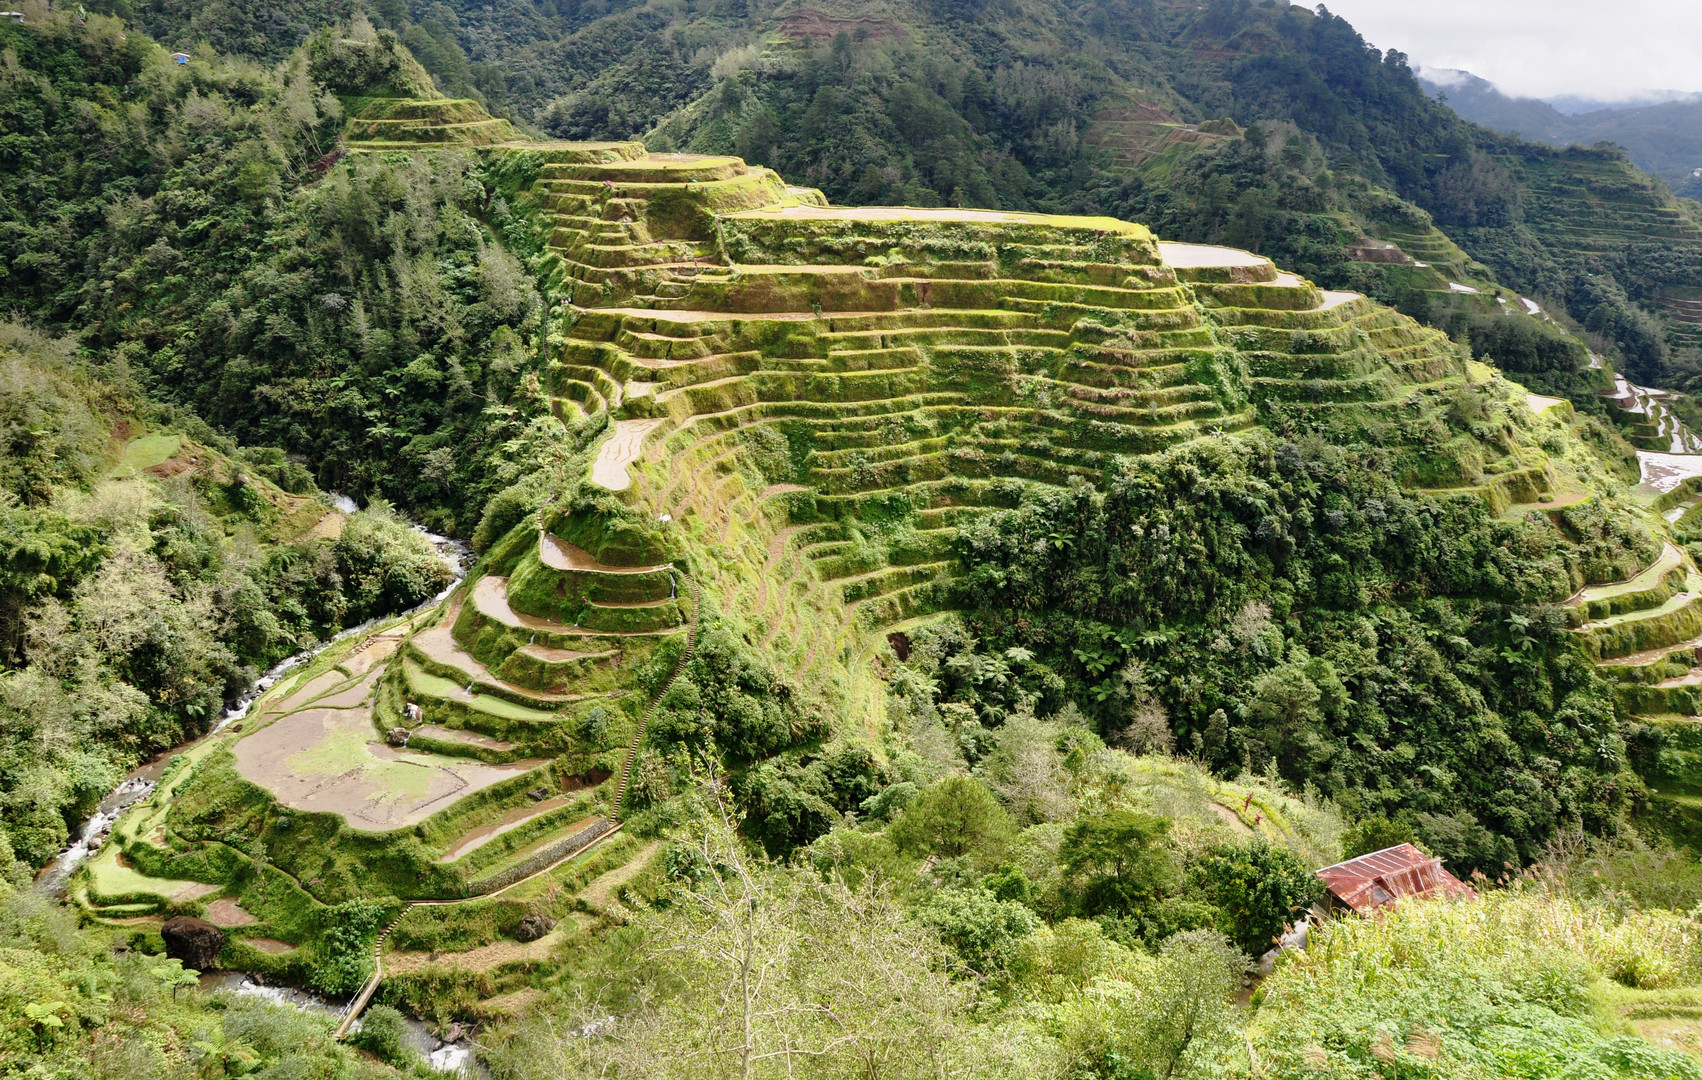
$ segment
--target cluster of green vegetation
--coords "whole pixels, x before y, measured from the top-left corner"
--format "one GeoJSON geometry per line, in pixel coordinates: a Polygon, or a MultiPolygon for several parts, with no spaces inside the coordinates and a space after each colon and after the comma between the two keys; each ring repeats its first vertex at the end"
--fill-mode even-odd
{"type": "Polygon", "coordinates": [[[967,724],[996,724],[1009,704],[1029,697],[1045,713],[1077,700],[1098,719],[1100,730],[1134,739],[1163,738],[1221,769],[1275,767],[1296,787],[1310,785],[1366,815],[1407,816],[1451,865],[1494,871],[1509,859],[1531,857],[1560,824],[1581,819],[1596,831],[1618,815],[1641,785],[1628,774],[1607,688],[1573,647],[1557,604],[1582,584],[1571,575],[1599,573],[1642,545],[1633,524],[1592,506],[1559,512],[1566,526],[1500,521],[1478,499],[1418,500],[1403,491],[1376,454],[1317,445],[1244,440],[1127,466],[1107,479],[1106,491],[1035,492],[1021,507],[980,521],[960,538],[973,636],[931,641],[912,658],[928,681],[909,708],[914,716],[936,714],[940,701],[970,705],[967,724]]]}
{"type": "Polygon", "coordinates": [[[292,1080],[309,1077],[325,1080],[377,1080],[399,1074],[330,1039],[333,1019],[252,997],[198,989],[195,973],[185,971],[178,961],[128,946],[123,933],[103,928],[79,928],[73,914],[38,897],[15,894],[10,886],[0,886],[0,1013],[7,1020],[0,1036],[0,1070],[9,1076],[76,1077],[92,1080],[172,1080],[187,1076],[292,1080]]]}
{"type": "Polygon", "coordinates": [[[194,436],[171,433],[171,417],[78,361],[72,342],[0,325],[0,444],[7,448],[0,491],[0,781],[6,874],[24,879],[67,842],[68,832],[135,763],[203,732],[252,684],[259,671],[345,627],[419,604],[447,586],[451,570],[425,540],[381,505],[343,519],[322,501],[303,468],[273,451],[241,450],[195,420],[184,425],[194,436]],[[337,535],[314,531],[323,518],[341,523],[337,535]]]}
{"type": "MultiPolygon", "coordinates": [[[[984,206],[1114,214],[1155,224],[1168,238],[1247,245],[1331,287],[1363,288],[1412,312],[1446,289],[1445,279],[1413,267],[1361,261],[1354,248],[1365,235],[1418,245],[1408,253],[1437,264],[1428,249],[1439,225],[1479,262],[1443,271],[1490,277],[1559,305],[1641,381],[1684,388],[1697,378],[1696,336],[1664,301],[1698,279],[1697,220],[1614,150],[1557,150],[1478,129],[1426,95],[1400,52],[1371,49],[1345,19],[1279,2],[1152,0],[1131,4],[971,3],[776,17],[771,4],[611,5],[600,2],[497,7],[379,3],[368,13],[418,55],[441,91],[471,98],[560,138],[645,138],[652,148],[734,153],[821,188],[836,202],[984,206]]],[[[278,60],[316,28],[351,13],[334,1],[290,6],[265,24],[224,6],[152,2],[109,9],[170,40],[201,39],[224,51],[278,60]]]]}
{"type": "MultiPolygon", "coordinates": [[[[1609,683],[1602,670],[1695,634],[1691,565],[1589,448],[1625,449],[1596,419],[1538,412],[1448,336],[1547,392],[1593,398],[1592,347],[1664,378],[1677,340],[1649,308],[1688,268],[1688,218],[1602,153],[1561,155],[1491,140],[1422,98],[1401,55],[1376,53],[1337,18],[1268,4],[943,5],[855,20],[751,6],[381,7],[370,16],[294,3],[273,18],[153,0],[107,11],[213,44],[182,65],[115,17],[48,10],[0,27],[4,308],[48,330],[0,329],[0,820],[18,884],[136,757],[202,731],[260,667],[352,622],[411,606],[446,583],[442,564],[381,500],[473,541],[483,558],[445,613],[327,653],[263,701],[248,727],[187,752],[71,886],[94,931],[77,935],[20,905],[0,917],[5,1069],[128,1075],[380,1076],[306,1020],[188,989],[150,920],[183,912],[230,923],[220,961],[346,995],[370,978],[375,946],[397,961],[381,996],[422,1016],[484,1019],[483,1057],[495,1076],[1037,1076],[1084,1080],[1225,1076],[1702,1077],[1649,1023],[1689,1033],[1702,983],[1695,862],[1637,837],[1686,831],[1689,721],[1627,718],[1635,693],[1686,701],[1672,657],[1609,683]],[[1315,867],[1405,841],[1438,855],[1486,896],[1315,926],[1309,952],[1252,968],[1324,894],[1315,867]],[[1229,242],[1275,253],[1310,282],[1253,259],[1170,265],[1145,229],[1102,219],[847,213],[738,159],[647,157],[642,146],[519,145],[486,104],[572,138],[646,136],[653,148],[739,152],[842,200],[1110,211],[1151,220],[1165,239],[1229,242]],[[1668,256],[1626,246],[1609,274],[1542,234],[1558,203],[1528,196],[1581,185],[1627,220],[1671,228],[1668,256]],[[1567,305],[1555,324],[1497,308],[1493,274],[1567,305]],[[1432,266],[1372,258],[1371,238],[1409,245],[1432,266]],[[366,513],[337,515],[315,484],[370,499],[366,513]],[[1315,281],[1392,299],[1445,333],[1315,281]]],[[[400,1013],[381,1004],[356,1045],[406,1069],[400,1013]]]]}
{"type": "Polygon", "coordinates": [[[1596,873],[1593,899],[1568,892],[1564,879],[1589,860],[1562,860],[1474,903],[1408,902],[1376,919],[1332,921],[1313,928],[1309,949],[1280,961],[1246,1005],[1233,1004],[1264,930],[1304,897],[1293,849],[1331,840],[1332,815],[1259,787],[1246,789],[1249,803],[1285,820],[1284,840],[1218,839],[1232,834],[1188,767],[1077,743],[1066,757],[1045,741],[1074,804],[1057,820],[1021,827],[977,781],[951,776],[923,788],[895,818],[842,827],[812,847],[813,863],[787,869],[757,861],[711,804],[700,806],[699,825],[669,849],[638,913],[604,940],[580,946],[560,968],[532,976],[549,997],[489,1038],[482,1058],[500,1080],[591,1074],[661,1077],[1010,1076],[1104,1080],[1155,1077],[1370,1075],[1696,1077],[1702,1068],[1673,1045],[1691,1046],[1702,946],[1691,920],[1669,911],[1626,911],[1624,889],[1634,878],[1596,873]],[[1219,901],[1215,916],[1203,901],[1151,900],[1183,850],[1192,853],[1196,894],[1219,901]],[[1146,910],[1173,913],[1160,941],[1149,946],[1117,915],[1145,898],[1146,910]],[[1636,1036],[1663,1034],[1666,1047],[1636,1036]]]}
{"type": "Polygon", "coordinates": [[[541,247],[507,179],[468,154],[353,154],[333,166],[347,103],[408,78],[394,39],[372,33],[349,49],[329,30],[277,68],[216,56],[178,66],[156,45],[110,18],[53,13],[41,25],[6,26],[1,43],[20,71],[0,89],[4,133],[4,309],[68,332],[159,400],[182,405],[243,443],[277,447],[308,462],[319,485],[359,498],[386,497],[438,529],[471,536],[487,498],[531,470],[519,445],[534,422],[553,428],[534,381],[544,305],[531,264],[541,247]]]}

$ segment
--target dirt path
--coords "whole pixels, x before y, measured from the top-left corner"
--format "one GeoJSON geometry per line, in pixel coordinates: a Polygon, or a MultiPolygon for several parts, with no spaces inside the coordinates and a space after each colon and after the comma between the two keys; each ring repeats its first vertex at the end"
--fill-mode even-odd
{"type": "Polygon", "coordinates": [[[766,562],[758,578],[759,598],[754,614],[759,617],[766,613],[769,603],[768,579],[770,574],[777,570],[779,562],[784,558],[789,540],[802,526],[793,525],[778,531],[768,545],[766,562]]]}
{"type": "Polygon", "coordinates": [[[656,840],[644,846],[626,863],[601,875],[586,886],[577,896],[594,910],[602,910],[618,889],[640,873],[662,845],[662,841],[656,840]]]}
{"type": "Polygon", "coordinates": [[[1654,588],[1672,570],[1683,564],[1683,553],[1669,541],[1663,545],[1662,551],[1655,561],[1635,575],[1619,581],[1586,586],[1564,602],[1565,606],[1579,606],[1587,602],[1654,588]]]}
{"type": "MultiPolygon", "coordinates": [[[[574,627],[550,620],[515,612],[508,603],[507,594],[508,578],[488,575],[479,579],[472,592],[476,609],[485,616],[514,628],[537,630],[568,636],[607,637],[639,637],[658,636],[680,632],[684,627],[673,627],[662,630],[624,631],[611,631],[574,627]]],[[[536,695],[535,690],[526,693],[536,695]]]]}
{"type": "Polygon", "coordinates": [[[469,972],[482,972],[510,963],[546,960],[565,936],[559,928],[529,943],[504,940],[457,953],[436,953],[412,951],[390,953],[386,960],[391,974],[410,974],[434,965],[469,972]]]}
{"type": "MultiPolygon", "coordinates": [[[[564,796],[544,799],[532,806],[517,807],[504,814],[497,822],[472,829],[456,841],[437,862],[441,864],[452,862],[481,847],[491,840],[515,829],[534,819],[571,802],[570,798],[564,796]]],[[[586,819],[568,828],[569,833],[578,832],[591,824],[594,819],[586,819]]]]}
{"type": "Polygon", "coordinates": [[[1253,831],[1239,816],[1233,809],[1220,803],[1213,801],[1208,804],[1210,808],[1222,821],[1226,825],[1238,833],[1249,834],[1253,831]]]}

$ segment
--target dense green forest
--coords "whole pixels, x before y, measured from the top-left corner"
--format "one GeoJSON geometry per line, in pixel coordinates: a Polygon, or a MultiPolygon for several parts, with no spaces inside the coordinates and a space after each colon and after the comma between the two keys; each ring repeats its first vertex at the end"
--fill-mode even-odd
{"type": "MultiPolygon", "coordinates": [[[[1399,51],[1372,49],[1344,19],[1278,2],[1151,0],[1141,3],[886,4],[789,10],[764,3],[611,4],[376,4],[367,13],[412,48],[444,92],[469,97],[549,135],[577,139],[645,138],[652,149],[734,153],[851,204],[964,205],[1110,214],[1151,223],[1170,238],[1250,246],[1334,288],[1362,289],[1440,326],[1458,309],[1440,277],[1417,283],[1409,267],[1358,261],[1362,238],[1432,237],[1439,227],[1477,263],[1443,270],[1487,278],[1543,300],[1642,383],[1686,389],[1697,376],[1700,340],[1677,307],[1702,280],[1702,219],[1610,149],[1560,151],[1477,128],[1426,95],[1399,51]],[[1686,224],[1678,246],[1642,231],[1652,210],[1686,224]],[[1227,116],[1222,138],[1177,131],[1227,116]]],[[[350,14],[342,3],[289,5],[261,20],[225,5],[145,3],[106,8],[168,41],[278,61],[317,27],[350,14]]],[[[1586,379],[1571,388],[1582,403],[1594,396],[1586,379]]],[[[1415,258],[1432,258],[1422,238],[1415,258]]]]}
{"type": "Polygon", "coordinates": [[[1694,199],[1702,194],[1702,176],[1694,175],[1702,148],[1702,105],[1692,97],[1660,102],[1591,103],[1586,111],[1566,114],[1545,100],[1508,97],[1492,84],[1467,72],[1426,72],[1420,81],[1429,95],[1441,99],[1462,116],[1485,127],[1556,146],[1592,146],[1603,141],[1623,146],[1641,169],[1666,181],[1678,195],[1694,199]],[[1448,80],[1445,86],[1436,79],[1448,80]]]}
{"type": "Polygon", "coordinates": [[[6,47],[23,67],[5,87],[5,306],[74,333],[155,397],[183,405],[243,443],[272,446],[310,464],[319,485],[358,498],[387,497],[435,527],[471,536],[486,498],[527,470],[512,445],[543,410],[535,380],[543,300],[526,262],[538,245],[476,162],[454,154],[361,156],[326,176],[345,111],[332,91],[362,92],[366,84],[316,82],[314,62],[348,80],[384,76],[340,69],[332,49],[275,68],[241,61],[176,66],[152,43],[97,15],[86,27],[45,34],[7,30],[6,47]]]}
{"type": "MultiPolygon", "coordinates": [[[[1476,128],[1426,96],[1400,52],[1370,48],[1345,20],[1277,2],[1148,0],[1143,3],[825,6],[800,12],[759,3],[705,3],[688,7],[551,3],[378,5],[372,17],[399,33],[448,93],[469,95],[562,139],[647,138],[651,146],[734,153],[824,190],[835,202],[1085,209],[1150,221],[1176,239],[1249,245],[1336,287],[1371,287],[1383,299],[1411,298],[1404,276],[1373,264],[1351,264],[1351,246],[1364,234],[1438,225],[1509,286],[1553,301],[1647,382],[1683,386],[1695,375],[1695,341],[1661,309],[1661,286],[1693,287],[1702,272],[1702,254],[1624,231],[1645,219],[1643,207],[1672,203],[1613,151],[1556,151],[1476,128]],[[1231,116],[1252,138],[1163,143],[1130,154],[1105,121],[1150,104],[1162,120],[1191,122],[1231,116]],[[1567,186],[1582,178],[1603,202],[1568,205],[1567,186]],[[1608,246],[1573,243],[1579,225],[1608,246]],[[1609,165],[1598,183],[1593,154],[1609,165]]],[[[280,12],[265,26],[231,8],[149,3],[122,12],[167,39],[277,59],[314,25],[347,15],[336,3],[280,12]]]]}
{"type": "MultiPolygon", "coordinates": [[[[408,1013],[444,1037],[472,1024],[492,1076],[751,1077],[1697,1077],[1702,877],[1693,856],[1692,720],[1647,705],[1690,706],[1695,490],[1627,496],[1637,462],[1600,405],[1592,349],[1641,379],[1681,381],[1694,359],[1658,313],[1662,287],[1695,272],[1683,243],[1578,256],[1544,233],[1543,170],[1624,165],[1610,150],[1569,157],[1486,134],[1424,98],[1400,54],[1375,52],[1336,17],[1263,3],[951,4],[798,12],[757,4],[284,5],[268,11],[149,0],[31,10],[0,37],[0,675],[0,1073],[35,1076],[354,1078],[427,1072],[403,1037],[408,1013]],[[1077,300],[973,311],[974,325],[920,328],[986,365],[951,373],[984,399],[965,409],[883,370],[884,340],[815,387],[892,377],[903,411],[795,396],[784,424],[714,427],[715,456],[634,463],[630,489],[588,475],[611,427],[729,416],[753,402],[716,396],[757,366],[817,364],[805,335],[729,340],[586,329],[611,316],[570,286],[593,281],[636,319],[739,277],[628,282],[569,256],[648,249],[699,278],[747,222],[662,237],[664,214],[572,170],[689,167],[625,148],[351,145],[350,119],[379,100],[416,108],[441,91],[565,140],[644,138],[652,150],[735,153],[840,202],[1102,213],[1149,222],[1160,238],[1247,246],[1321,285],[1361,290],[1447,332],[1296,283],[1128,276],[1103,222],[1032,224],[1098,233],[1021,287],[1077,300]],[[409,520],[470,540],[480,562],[445,610],[334,648],[275,687],[247,725],[182,753],[56,906],[29,882],[128,768],[205,733],[264,668],[352,626],[412,609],[448,586],[452,572],[409,520]],[[1482,898],[1319,922],[1306,949],[1253,966],[1323,894],[1318,866],[1410,841],[1474,884],[1482,898]],[[384,978],[352,1050],[326,1020],[201,985],[163,954],[167,917],[223,918],[219,963],[340,994],[384,978]],[[1160,363],[1108,388],[986,359],[982,341],[1031,365],[1073,304],[1093,340],[1160,363]],[[1087,385],[1087,414],[1178,440],[1079,453],[1053,406],[1087,385]],[[787,634],[864,599],[889,571],[922,599],[815,642],[787,634]],[[1482,295],[1355,253],[1395,235],[1434,246],[1482,295]],[[1155,152],[1102,139],[1110,109],[1188,133],[1155,152]],[[1184,346],[1102,297],[1174,294],[1184,346]],[[372,781],[383,817],[320,809],[321,788],[372,781]],[[1554,322],[1495,309],[1498,282],[1563,306],[1554,322]],[[912,442],[964,471],[942,477],[890,463],[912,442]],[[306,732],[259,766],[243,753],[267,730],[306,732]],[[1578,407],[1540,405],[1472,356],[1578,407]],[[568,851],[555,838],[594,820],[612,828],[568,851]],[[267,768],[310,778],[286,796],[256,777],[267,768]],[[650,363],[607,377],[617,346],[650,363]]],[[[982,252],[969,229],[929,257],[1013,275],[1046,262],[982,252]]],[[[814,294],[790,308],[718,309],[733,326],[833,318],[814,294]]],[[[807,217],[810,193],[713,161],[714,183],[766,185],[807,217]]],[[[903,271],[899,232],[863,269],[903,271]]],[[[788,273],[825,256],[800,226],[788,273]]]]}
{"type": "MultiPolygon", "coordinates": [[[[1607,690],[1564,640],[1564,620],[1551,605],[1575,591],[1563,568],[1574,559],[1611,556],[1633,539],[1630,525],[1588,513],[1571,516],[1567,528],[1596,551],[1565,552],[1549,528],[1498,522],[1481,505],[1418,503],[1360,454],[1288,444],[1180,458],[1158,473],[1135,469],[1111,478],[1105,496],[1050,494],[982,524],[964,537],[970,602],[985,614],[971,621],[986,646],[971,639],[960,646],[968,656],[1027,647],[1082,681],[1104,680],[1077,698],[1098,703],[1105,731],[1128,719],[1127,738],[1166,737],[1223,772],[1275,770],[1297,788],[1310,786],[1360,815],[1405,820],[1453,866],[1489,870],[1530,858],[1567,822],[1601,832],[1639,788],[1613,738],[1613,705],[1607,690]],[[1013,592],[1028,599],[1014,610],[1003,600],[1013,592]]],[[[986,710],[979,680],[946,677],[943,695],[986,710]]],[[[1007,695],[1045,685],[1025,672],[1012,676],[1007,695]]],[[[945,670],[976,670],[949,654],[936,660],[945,670]]]]}

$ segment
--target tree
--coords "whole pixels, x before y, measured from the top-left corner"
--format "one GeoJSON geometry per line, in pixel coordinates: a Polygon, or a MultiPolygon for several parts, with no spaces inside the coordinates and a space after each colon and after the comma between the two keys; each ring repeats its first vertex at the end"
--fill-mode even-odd
{"type": "Polygon", "coordinates": [[[382,904],[366,900],[351,900],[327,909],[323,913],[324,931],[320,941],[320,957],[311,979],[312,985],[323,992],[338,995],[352,993],[360,988],[372,972],[374,938],[384,923],[387,910],[382,904]]]}
{"type": "Polygon", "coordinates": [[[1216,931],[1194,930],[1174,935],[1152,960],[1135,954],[1109,974],[1093,979],[1083,991],[1066,1001],[1057,1014],[1062,1047],[1072,1067],[1069,1075],[1106,1080],[1168,1078],[1185,1069],[1191,1056],[1203,1046],[1234,1035],[1232,995],[1239,989],[1248,958],[1216,931]]]}
{"type": "Polygon", "coordinates": [[[1128,914],[1150,904],[1168,887],[1174,875],[1174,862],[1164,843],[1171,823],[1166,819],[1122,808],[1074,823],[1067,830],[1059,850],[1059,858],[1076,891],[1076,902],[1083,915],[1128,914]]]}
{"type": "Polygon", "coordinates": [[[1072,807],[1062,755],[1057,751],[1058,725],[1036,719],[1031,713],[1018,713],[1009,718],[999,731],[998,747],[987,761],[988,783],[1019,821],[1030,824],[1058,820],[1068,815],[1072,807]]]}
{"type": "Polygon", "coordinates": [[[1416,843],[1417,835],[1412,826],[1404,820],[1394,820],[1381,816],[1372,816],[1360,820],[1347,830],[1342,839],[1344,859],[1349,859],[1405,843],[1416,843]]]}
{"type": "Polygon", "coordinates": [[[1196,1044],[1228,1028],[1232,1014],[1231,999],[1248,967],[1247,957],[1222,935],[1209,930],[1191,930],[1174,935],[1160,948],[1160,962],[1150,993],[1151,1004],[1143,1036],[1156,1074],[1171,1078],[1196,1044]]]}
{"type": "Polygon", "coordinates": [[[989,975],[1008,967],[1021,940],[1038,928],[1039,920],[1029,908],[1017,901],[999,899],[985,888],[963,889],[946,888],[937,893],[919,910],[920,917],[938,930],[945,941],[954,948],[965,965],[976,974],[989,975]]]}
{"type": "Polygon", "coordinates": [[[99,565],[105,549],[94,529],[72,524],[59,514],[37,513],[7,507],[0,499],[0,665],[10,666],[17,658],[24,631],[26,608],[44,597],[66,592],[99,565]]]}
{"type": "Polygon", "coordinates": [[[993,866],[1014,836],[1015,826],[1009,815],[986,787],[969,777],[954,774],[923,790],[904,814],[892,827],[892,839],[901,850],[919,854],[968,859],[983,866],[993,866]]]}
{"type": "Polygon", "coordinates": [[[402,1014],[394,1008],[386,1005],[372,1005],[360,1018],[358,1030],[350,1041],[386,1063],[405,1068],[410,1064],[408,1059],[413,1056],[406,1042],[407,1028],[402,1014]]]}
{"type": "Polygon", "coordinates": [[[602,996],[586,1000],[572,1019],[541,1012],[523,1025],[509,1045],[494,1052],[497,1074],[517,1080],[596,1075],[643,1076],[654,1080],[812,1076],[875,1079],[967,1075],[976,1063],[964,1043],[971,986],[945,977],[950,957],[937,936],[876,887],[854,890],[808,873],[772,868],[748,855],[724,807],[699,830],[656,909],[635,926],[641,942],[635,954],[605,955],[606,969],[589,973],[588,984],[601,984],[602,996]]]}
{"type": "Polygon", "coordinates": [[[1295,854],[1259,838],[1244,846],[1222,845],[1214,848],[1196,864],[1196,873],[1202,886],[1225,915],[1225,931],[1241,947],[1254,955],[1265,953],[1306,907],[1324,897],[1324,885],[1295,854]]]}

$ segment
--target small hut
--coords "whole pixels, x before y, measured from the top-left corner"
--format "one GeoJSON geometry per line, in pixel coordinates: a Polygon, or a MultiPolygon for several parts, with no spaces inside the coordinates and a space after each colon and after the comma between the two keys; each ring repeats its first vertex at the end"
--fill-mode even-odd
{"type": "Polygon", "coordinates": [[[1439,858],[1429,856],[1410,844],[1401,844],[1315,871],[1328,889],[1327,905],[1331,913],[1347,909],[1363,916],[1383,907],[1394,907],[1400,899],[1408,897],[1458,897],[1477,899],[1475,891],[1444,869],[1439,858]]]}

